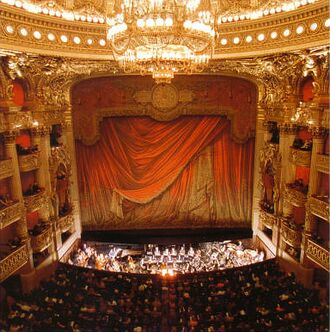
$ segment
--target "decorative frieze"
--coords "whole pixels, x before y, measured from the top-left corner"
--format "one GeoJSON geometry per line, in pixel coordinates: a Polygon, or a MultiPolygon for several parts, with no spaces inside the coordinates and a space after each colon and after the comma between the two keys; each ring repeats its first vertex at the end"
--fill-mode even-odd
{"type": "Polygon", "coordinates": [[[40,192],[34,195],[28,196],[24,196],[24,203],[26,207],[28,212],[32,212],[37,211],[37,210],[47,206],[47,202],[45,190],[43,188],[40,192]]]}
{"type": "Polygon", "coordinates": [[[60,229],[61,233],[67,232],[73,225],[74,221],[74,219],[72,213],[70,212],[71,213],[58,219],[57,224],[57,228],[60,229]]]}
{"type": "Polygon", "coordinates": [[[278,223],[278,218],[272,214],[268,213],[265,211],[261,209],[260,208],[260,213],[259,218],[260,226],[263,226],[267,228],[272,229],[274,225],[277,225],[278,223]]]}
{"type": "Polygon", "coordinates": [[[313,241],[312,239],[308,239],[307,244],[306,254],[308,258],[326,270],[329,271],[329,251],[313,241]]]}
{"type": "Polygon", "coordinates": [[[312,214],[321,218],[328,222],[330,222],[329,219],[329,201],[322,200],[312,196],[312,197],[309,198],[308,202],[307,207],[312,214]]]}
{"type": "Polygon", "coordinates": [[[52,239],[52,234],[51,227],[48,227],[41,233],[37,235],[33,236],[31,236],[31,245],[33,252],[33,253],[37,253],[41,252],[51,245],[52,239]]]}
{"type": "Polygon", "coordinates": [[[19,168],[21,172],[26,172],[37,169],[39,168],[41,164],[40,157],[40,152],[38,151],[31,154],[25,155],[20,155],[18,158],[19,164],[19,168]]]}
{"type": "Polygon", "coordinates": [[[281,232],[282,240],[289,244],[291,246],[295,248],[300,248],[302,237],[302,235],[300,227],[294,227],[296,228],[290,227],[291,226],[287,223],[283,222],[281,226],[281,232]]]}
{"type": "Polygon", "coordinates": [[[11,159],[0,160],[0,180],[11,176],[13,175],[13,168],[12,159],[10,158],[11,159]]]}
{"type": "Polygon", "coordinates": [[[12,252],[0,261],[0,282],[1,282],[10,276],[18,270],[25,264],[27,263],[28,259],[28,252],[26,244],[23,245],[12,252]]]}
{"type": "Polygon", "coordinates": [[[9,225],[18,220],[22,217],[22,207],[20,203],[18,202],[15,203],[5,208],[0,210],[0,229],[1,229],[9,225]]]}
{"type": "Polygon", "coordinates": [[[310,167],[311,159],[311,151],[305,151],[293,148],[294,147],[290,147],[290,150],[289,159],[294,165],[299,166],[310,167]]]}
{"type": "Polygon", "coordinates": [[[329,155],[321,154],[317,154],[316,159],[316,167],[317,171],[322,172],[328,174],[330,173],[329,168],[329,155]]]}
{"type": "Polygon", "coordinates": [[[306,194],[300,191],[290,188],[286,187],[284,194],[284,199],[288,202],[294,206],[299,207],[304,207],[307,200],[307,198],[306,194]]]}

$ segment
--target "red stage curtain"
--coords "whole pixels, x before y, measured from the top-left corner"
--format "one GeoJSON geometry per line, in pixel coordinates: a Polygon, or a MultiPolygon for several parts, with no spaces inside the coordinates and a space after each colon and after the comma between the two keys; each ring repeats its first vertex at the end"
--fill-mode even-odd
{"type": "Polygon", "coordinates": [[[186,215],[185,210],[194,211],[194,218],[206,220],[221,220],[245,223],[250,221],[252,182],[253,148],[253,140],[243,144],[234,143],[230,137],[230,122],[226,119],[214,116],[187,116],[168,122],[160,122],[147,118],[109,118],[103,121],[101,129],[102,136],[98,143],[92,146],[83,145],[79,140],[76,144],[77,154],[78,175],[83,217],[83,224],[105,222],[110,215],[109,211],[115,204],[124,210],[124,214],[116,213],[119,218],[125,221],[126,227],[130,221],[136,222],[141,219],[141,225],[146,225],[146,221],[155,218],[166,220],[186,215]]]}
{"type": "Polygon", "coordinates": [[[149,118],[108,118],[101,125],[102,138],[99,143],[92,146],[86,146],[78,143],[78,164],[80,168],[80,181],[83,192],[93,191],[101,186],[111,188],[127,199],[139,203],[145,203],[150,201],[166,189],[177,177],[196,153],[212,142],[223,130],[229,126],[229,122],[219,117],[188,117],[169,122],[158,122],[149,118]]]}

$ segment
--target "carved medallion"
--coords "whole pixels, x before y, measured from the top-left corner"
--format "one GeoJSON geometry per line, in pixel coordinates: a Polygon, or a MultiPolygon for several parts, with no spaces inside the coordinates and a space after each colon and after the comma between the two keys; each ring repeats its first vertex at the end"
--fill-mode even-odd
{"type": "Polygon", "coordinates": [[[164,83],[162,84],[158,84],[153,88],[152,93],[152,105],[156,108],[160,110],[165,110],[172,109],[177,106],[179,99],[179,95],[177,89],[172,84],[168,84],[164,83]]]}

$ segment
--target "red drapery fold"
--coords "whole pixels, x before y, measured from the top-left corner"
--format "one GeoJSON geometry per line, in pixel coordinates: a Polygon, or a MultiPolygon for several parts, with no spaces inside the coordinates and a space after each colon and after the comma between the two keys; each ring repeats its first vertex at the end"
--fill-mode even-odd
{"type": "Polygon", "coordinates": [[[77,159],[80,188],[84,192],[93,192],[101,186],[115,191],[128,200],[138,203],[148,203],[169,187],[189,162],[195,155],[219,136],[223,130],[229,127],[229,121],[219,117],[205,116],[203,117],[187,117],[168,122],[158,122],[149,118],[108,118],[102,124],[102,139],[96,144],[92,146],[86,146],[77,142],[77,159]]]}

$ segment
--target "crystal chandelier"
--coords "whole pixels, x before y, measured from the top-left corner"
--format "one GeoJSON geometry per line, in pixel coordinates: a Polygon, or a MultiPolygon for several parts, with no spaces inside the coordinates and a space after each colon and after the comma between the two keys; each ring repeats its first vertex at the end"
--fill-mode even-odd
{"type": "Polygon", "coordinates": [[[189,74],[202,71],[212,57],[216,32],[214,28],[214,14],[210,2],[205,0],[116,0],[107,19],[107,37],[111,42],[112,48],[116,59],[125,72],[138,72],[143,75],[150,73],[157,83],[165,82],[169,83],[176,73],[189,74]]]}

